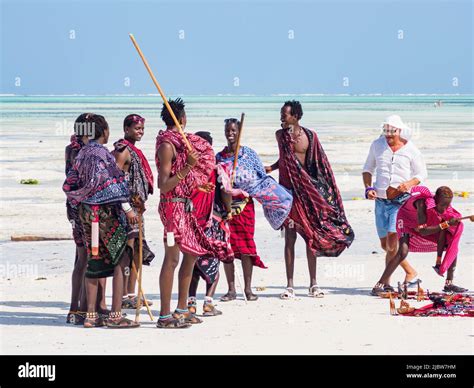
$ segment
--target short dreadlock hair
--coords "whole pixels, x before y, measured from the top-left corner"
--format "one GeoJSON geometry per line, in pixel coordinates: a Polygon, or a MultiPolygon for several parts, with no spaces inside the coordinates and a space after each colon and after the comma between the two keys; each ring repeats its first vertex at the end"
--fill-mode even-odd
{"type": "MultiPolygon", "coordinates": [[[[178,98],[175,100],[169,99],[168,102],[170,106],[178,121],[183,117],[184,117],[185,113],[184,107],[185,107],[184,101],[180,98],[178,98]]],[[[172,117],[165,104],[163,104],[163,107],[161,111],[161,117],[167,126],[172,126],[174,125],[174,121],[172,117]]]]}

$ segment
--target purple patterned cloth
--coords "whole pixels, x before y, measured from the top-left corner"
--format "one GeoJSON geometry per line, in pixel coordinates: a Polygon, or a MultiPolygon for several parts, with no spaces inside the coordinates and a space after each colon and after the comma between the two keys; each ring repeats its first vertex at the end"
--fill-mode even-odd
{"type": "Polygon", "coordinates": [[[129,189],[123,172],[119,169],[113,156],[107,148],[93,140],[92,140],[81,149],[77,156],[73,166],[68,173],[65,181],[63,185],[63,190],[66,194],[68,200],[74,205],[81,203],[85,203],[91,205],[100,205],[118,202],[129,202],[129,189]]]}
{"type": "MultiPolygon", "coordinates": [[[[292,195],[288,190],[279,184],[270,176],[266,174],[265,169],[257,153],[252,149],[243,145],[239,151],[237,167],[235,177],[234,187],[243,190],[258,201],[262,205],[265,217],[275,231],[280,228],[287,217],[291,209],[293,200],[292,195]]],[[[234,153],[228,151],[227,147],[216,155],[217,162],[224,166],[229,175],[232,173],[234,158],[234,153]]]]}

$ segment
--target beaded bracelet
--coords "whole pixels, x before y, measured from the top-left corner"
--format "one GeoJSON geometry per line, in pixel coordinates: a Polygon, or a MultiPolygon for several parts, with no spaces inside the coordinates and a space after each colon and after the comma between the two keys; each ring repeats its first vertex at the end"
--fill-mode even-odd
{"type": "Polygon", "coordinates": [[[439,225],[441,229],[441,230],[448,229],[450,225],[449,224],[446,220],[445,222],[439,224],[439,225]]]}
{"type": "Polygon", "coordinates": [[[373,190],[374,192],[375,190],[375,188],[373,187],[367,187],[365,190],[365,198],[368,199],[368,192],[373,190]]]}

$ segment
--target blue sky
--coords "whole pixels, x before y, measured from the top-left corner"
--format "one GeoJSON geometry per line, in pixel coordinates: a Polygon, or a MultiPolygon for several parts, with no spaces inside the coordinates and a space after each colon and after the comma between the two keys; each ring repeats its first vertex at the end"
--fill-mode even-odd
{"type": "Polygon", "coordinates": [[[161,84],[167,94],[201,94],[350,93],[450,93],[473,94],[473,54],[472,1],[331,1],[186,1],[42,1],[2,0],[1,41],[1,76],[0,93],[33,94],[135,94],[157,93],[128,37],[129,31],[134,34],[161,84]]]}

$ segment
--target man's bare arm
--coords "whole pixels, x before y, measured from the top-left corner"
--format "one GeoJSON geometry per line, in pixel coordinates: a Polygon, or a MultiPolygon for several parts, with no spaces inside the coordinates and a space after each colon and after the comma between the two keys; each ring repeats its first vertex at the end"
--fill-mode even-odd
{"type": "Polygon", "coordinates": [[[129,150],[126,148],[121,152],[114,152],[115,159],[118,166],[122,171],[127,171],[129,170],[130,158],[130,154],[129,150]]]}

